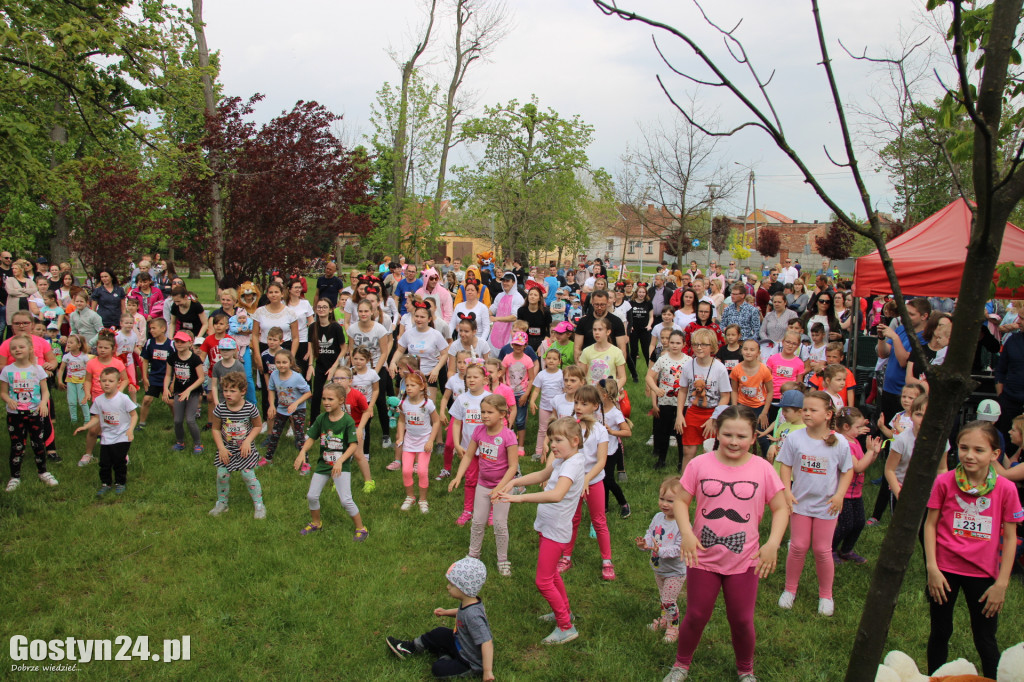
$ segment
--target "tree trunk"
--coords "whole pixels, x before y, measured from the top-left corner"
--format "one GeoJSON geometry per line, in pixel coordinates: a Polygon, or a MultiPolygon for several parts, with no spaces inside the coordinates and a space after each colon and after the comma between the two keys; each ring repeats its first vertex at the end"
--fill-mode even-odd
{"type": "MultiPolygon", "coordinates": [[[[209,154],[207,161],[212,172],[208,181],[208,188],[211,203],[210,220],[212,262],[210,263],[217,286],[223,283],[225,273],[223,264],[224,246],[224,227],[221,197],[221,187],[219,181],[220,164],[215,154],[209,154]]],[[[202,15],[203,0],[192,0],[193,26],[197,45],[203,90],[206,120],[214,119],[217,115],[212,80],[209,71],[209,51],[206,40],[202,15]]],[[[193,264],[190,259],[190,272],[193,264]]]]}
{"type": "MultiPolygon", "coordinates": [[[[53,234],[50,240],[50,260],[55,263],[70,261],[70,252],[68,248],[69,228],[66,215],[61,208],[55,206],[53,218],[53,234]]],[[[68,136],[67,129],[58,123],[53,126],[50,132],[50,141],[62,146],[67,144],[68,136]]],[[[59,165],[56,150],[52,150],[50,160],[50,169],[54,169],[59,165]]],[[[64,103],[58,100],[54,106],[54,112],[59,117],[64,111],[64,103]]]]}
{"type": "Polygon", "coordinates": [[[187,261],[188,273],[188,278],[193,279],[199,279],[202,275],[202,262],[197,256],[190,256],[187,261]]]}
{"type": "Polygon", "coordinates": [[[441,219],[441,206],[446,178],[447,160],[454,129],[455,109],[455,100],[458,90],[462,83],[465,73],[464,61],[466,56],[462,46],[463,29],[469,20],[469,10],[465,7],[467,0],[457,0],[455,11],[456,30],[454,40],[454,51],[455,61],[447,96],[445,112],[445,123],[434,200],[432,208],[432,233],[437,234],[441,219]]]}

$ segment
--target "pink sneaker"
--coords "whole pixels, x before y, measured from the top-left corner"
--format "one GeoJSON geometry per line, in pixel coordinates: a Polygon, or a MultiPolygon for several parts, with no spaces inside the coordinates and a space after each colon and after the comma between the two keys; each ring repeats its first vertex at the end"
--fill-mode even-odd
{"type": "Polygon", "coordinates": [[[472,519],[472,513],[468,511],[463,511],[461,515],[457,518],[456,524],[459,526],[463,526],[472,519]]]}
{"type": "Polygon", "coordinates": [[[610,563],[604,563],[602,566],[602,571],[601,575],[602,579],[608,581],[612,581],[616,579],[616,576],[613,565],[610,563]]]}
{"type": "Polygon", "coordinates": [[[393,471],[400,470],[402,465],[399,460],[395,460],[386,466],[386,470],[393,471]]]}
{"type": "Polygon", "coordinates": [[[300,475],[304,476],[308,474],[311,469],[310,465],[307,463],[303,463],[300,468],[300,472],[299,470],[300,475]]]}
{"type": "Polygon", "coordinates": [[[560,574],[564,573],[570,569],[571,569],[573,565],[570,557],[562,556],[558,561],[556,568],[557,572],[560,574]]]}

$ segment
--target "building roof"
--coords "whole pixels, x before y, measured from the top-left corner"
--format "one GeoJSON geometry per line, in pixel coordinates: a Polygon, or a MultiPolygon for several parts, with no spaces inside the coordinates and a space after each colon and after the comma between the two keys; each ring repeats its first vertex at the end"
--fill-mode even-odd
{"type": "Polygon", "coordinates": [[[620,204],[618,208],[619,218],[615,223],[611,231],[616,235],[640,238],[642,233],[643,238],[659,238],[677,222],[677,217],[665,207],[655,208],[654,204],[649,203],[639,211],[633,206],[626,204],[620,204]]]}

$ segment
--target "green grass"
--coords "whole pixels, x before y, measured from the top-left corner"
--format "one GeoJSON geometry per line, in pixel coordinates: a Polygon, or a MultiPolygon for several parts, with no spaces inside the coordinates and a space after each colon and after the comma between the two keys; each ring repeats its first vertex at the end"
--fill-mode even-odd
{"type": "MultiPolygon", "coordinates": [[[[190,662],[95,662],[78,666],[79,679],[292,679],[317,677],[359,680],[416,680],[429,678],[429,656],[400,662],[385,650],[384,635],[411,637],[450,620],[434,618],[432,608],[454,606],[445,591],[444,570],[467,552],[469,528],[453,525],[461,509],[462,490],[449,495],[444,484],[431,482],[429,515],[397,510],[403,496],[399,473],[383,471],[388,458],[375,445],[371,465],[379,485],[376,493],[363,495],[358,474],[355,496],[371,535],[365,544],[352,542],[352,525],[329,488],[322,496],[324,531],[305,538],[297,533],[309,517],[304,496],[309,482],[289,468],[295,445],[284,440],[274,467],[259,472],[269,516],[263,523],[252,519],[252,505],[240,478],[232,478],[231,512],[217,519],[206,515],[216,500],[212,455],[173,454],[168,408],[158,404],[132,446],[127,493],[97,500],[98,466],[75,467],[84,441],[71,435],[63,393],[58,395],[58,445],[65,462],[51,467],[61,485],[48,490],[36,479],[32,462],[25,462],[23,485],[13,494],[0,493],[0,567],[5,577],[0,587],[5,639],[18,633],[31,639],[90,638],[149,635],[151,652],[160,652],[162,638],[192,637],[190,662]]],[[[673,662],[675,649],[645,627],[658,613],[657,591],[646,557],[632,545],[655,513],[660,476],[650,466],[648,401],[631,384],[635,436],[628,445],[629,480],[623,487],[633,507],[633,517],[609,519],[618,580],[609,584],[599,580],[600,556],[584,525],[566,585],[582,636],[576,642],[552,649],[539,644],[550,629],[535,618],[549,609],[533,585],[536,548],[533,505],[514,505],[510,519],[512,579],[497,576],[492,533],[485,540],[483,558],[490,573],[483,595],[495,638],[495,672],[500,680],[658,680],[673,662]]],[[[870,577],[870,567],[843,565],[837,569],[835,618],[817,617],[813,561],[808,561],[795,610],[783,613],[775,604],[783,584],[784,550],[778,572],[762,582],[756,612],[758,635],[756,670],[761,680],[836,680],[842,675],[870,577]]],[[[928,623],[921,552],[917,552],[901,596],[887,648],[905,650],[923,666],[928,623]]],[[[735,680],[728,624],[721,601],[695,656],[692,680],[735,680]]],[[[1020,581],[1013,580],[999,638],[1004,647],[1024,638],[1020,581]]],[[[959,608],[951,655],[976,660],[964,607],[959,608]]],[[[857,550],[874,559],[885,528],[866,528],[857,550]]],[[[878,488],[867,485],[868,509],[878,488]]],[[[381,442],[375,420],[373,443],[381,442]]]]}

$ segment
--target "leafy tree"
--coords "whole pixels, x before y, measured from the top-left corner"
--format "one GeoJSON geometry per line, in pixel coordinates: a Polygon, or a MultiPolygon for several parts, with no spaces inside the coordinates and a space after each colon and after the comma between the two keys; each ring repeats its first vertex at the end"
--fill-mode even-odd
{"type": "Polygon", "coordinates": [[[162,210],[165,196],[138,168],[117,160],[90,160],[76,165],[71,174],[80,191],[64,206],[70,227],[69,245],[89,271],[104,269],[123,274],[139,244],[169,228],[169,222],[162,210]]]}
{"type": "Polygon", "coordinates": [[[816,250],[823,256],[833,260],[844,260],[850,257],[855,238],[855,234],[839,221],[833,221],[825,235],[815,237],[816,250]]]}
{"type": "Polygon", "coordinates": [[[595,179],[606,179],[604,171],[591,169],[586,150],[593,139],[593,128],[576,116],[567,120],[551,109],[541,111],[537,98],[533,97],[530,102],[522,105],[516,100],[494,107],[485,107],[484,116],[466,121],[463,126],[464,139],[484,145],[483,156],[475,167],[464,166],[452,169],[457,179],[452,189],[457,204],[485,224],[491,216],[496,222],[495,238],[505,255],[525,257],[530,250],[554,250],[567,235],[575,235],[586,226],[583,208],[595,179]]]}
{"type": "Polygon", "coordinates": [[[757,251],[762,255],[766,257],[771,258],[779,254],[781,243],[781,239],[779,233],[776,229],[770,227],[766,227],[759,230],[757,241],[757,251]]]}
{"type": "Polygon", "coordinates": [[[740,260],[744,260],[750,257],[751,253],[750,249],[748,245],[747,238],[741,231],[731,231],[727,240],[727,246],[729,251],[733,257],[740,260]]]}
{"type": "MultiPolygon", "coordinates": [[[[374,202],[367,191],[371,170],[365,154],[345,149],[332,131],[332,124],[340,118],[314,102],[298,102],[294,108],[258,128],[246,118],[252,113],[252,104],[262,98],[259,94],[244,103],[237,97],[220,102],[217,118],[209,122],[203,146],[207,153],[216,153],[223,163],[222,180],[226,238],[221,256],[226,270],[220,286],[231,286],[248,278],[263,282],[269,268],[301,267],[311,255],[330,251],[337,233],[367,234],[372,226],[366,211],[374,202]]],[[[208,230],[209,193],[199,172],[189,172],[174,189],[183,213],[195,229],[208,230]]],[[[213,261],[212,242],[205,234],[194,241],[191,247],[209,264],[213,261]]]]}
{"type": "Polygon", "coordinates": [[[712,220],[710,239],[710,245],[712,250],[720,256],[723,252],[727,250],[731,231],[731,222],[723,216],[719,216],[712,220]]]}

